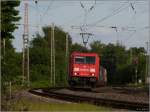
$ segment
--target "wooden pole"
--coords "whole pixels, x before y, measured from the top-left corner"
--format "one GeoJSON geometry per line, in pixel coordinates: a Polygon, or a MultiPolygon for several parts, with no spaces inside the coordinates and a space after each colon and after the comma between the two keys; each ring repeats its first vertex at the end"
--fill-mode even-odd
{"type": "Polygon", "coordinates": [[[24,84],[24,78],[25,76],[24,69],[25,65],[24,67],[25,63],[25,50],[24,39],[24,35],[23,37],[23,43],[22,56],[22,87],[24,84]]]}
{"type": "Polygon", "coordinates": [[[27,53],[27,71],[28,83],[28,87],[30,87],[30,78],[29,65],[29,40],[28,40],[27,53]]]}
{"type": "Polygon", "coordinates": [[[51,30],[51,35],[50,39],[51,37],[50,43],[51,41],[50,52],[51,50],[50,56],[51,54],[50,59],[50,63],[51,61],[50,68],[50,83],[52,87],[53,82],[52,81],[52,76],[53,72],[52,69],[53,71],[52,66],[52,60],[53,62],[52,57],[53,53],[52,55],[53,52],[52,51],[53,48],[52,47],[53,42],[52,41],[52,27],[51,30]]]}
{"type": "Polygon", "coordinates": [[[149,61],[148,57],[149,59],[148,51],[149,53],[148,48],[148,42],[146,42],[146,51],[147,49],[146,58],[146,68],[145,81],[145,85],[147,83],[148,71],[148,62],[149,64],[148,60],[149,61]]]}
{"type": "Polygon", "coordinates": [[[54,85],[55,87],[56,80],[55,67],[55,37],[54,33],[55,31],[55,27],[53,23],[53,58],[54,62],[53,60],[53,65],[54,71],[53,69],[54,73],[54,85]]]}
{"type": "Polygon", "coordinates": [[[66,34],[66,59],[68,56],[68,34],[66,34]]]}
{"type": "Polygon", "coordinates": [[[67,32],[66,37],[66,76],[65,78],[66,82],[67,80],[68,76],[67,78],[68,74],[68,40],[69,36],[67,32]]]}
{"type": "Polygon", "coordinates": [[[9,85],[9,91],[10,95],[9,93],[9,97],[11,100],[12,92],[12,85],[10,80],[9,85]]]}
{"type": "Polygon", "coordinates": [[[3,55],[5,58],[5,42],[6,42],[4,37],[3,42],[3,55]]]}

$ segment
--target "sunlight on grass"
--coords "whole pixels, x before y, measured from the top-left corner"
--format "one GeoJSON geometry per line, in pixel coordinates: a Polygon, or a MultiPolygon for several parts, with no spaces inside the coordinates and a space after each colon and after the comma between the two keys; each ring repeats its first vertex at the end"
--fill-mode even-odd
{"type": "Polygon", "coordinates": [[[42,111],[110,111],[111,109],[112,108],[108,108],[99,106],[91,105],[92,104],[78,103],[79,104],[75,103],[54,103],[40,102],[30,101],[26,99],[22,99],[16,102],[13,102],[13,108],[10,110],[17,111],[39,111],[37,110],[42,111]]]}
{"type": "Polygon", "coordinates": [[[134,83],[129,83],[125,86],[130,87],[137,87],[144,88],[148,85],[145,85],[141,83],[136,83],[138,84],[134,83]]]}
{"type": "Polygon", "coordinates": [[[50,87],[50,82],[46,80],[39,80],[41,81],[32,82],[31,84],[31,88],[39,88],[50,87]]]}

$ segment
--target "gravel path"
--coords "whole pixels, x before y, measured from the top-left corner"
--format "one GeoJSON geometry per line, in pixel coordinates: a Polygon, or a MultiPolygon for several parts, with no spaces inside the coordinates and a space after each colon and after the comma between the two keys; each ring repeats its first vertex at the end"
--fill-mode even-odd
{"type": "Polygon", "coordinates": [[[26,100],[31,100],[33,102],[41,102],[54,103],[72,103],[72,102],[61,100],[52,98],[48,98],[36,95],[32,94],[26,90],[27,91],[23,90],[19,92],[18,92],[13,95],[13,99],[15,100],[19,100],[23,98],[28,99],[26,100]]]}
{"type": "Polygon", "coordinates": [[[62,90],[57,90],[54,92],[69,94],[77,95],[82,96],[97,98],[100,98],[109,99],[123,101],[134,102],[145,103],[149,103],[149,96],[147,95],[139,94],[135,95],[136,93],[135,91],[135,94],[123,93],[121,93],[117,91],[117,93],[114,89],[113,91],[111,90],[110,92],[110,90],[103,92],[98,93],[96,92],[97,93],[91,92],[79,91],[75,91],[67,89],[60,89],[62,90]]]}

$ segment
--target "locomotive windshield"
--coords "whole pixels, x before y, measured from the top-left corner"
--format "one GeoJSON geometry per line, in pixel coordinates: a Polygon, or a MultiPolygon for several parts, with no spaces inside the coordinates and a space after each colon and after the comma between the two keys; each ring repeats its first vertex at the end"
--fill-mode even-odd
{"type": "Polygon", "coordinates": [[[80,64],[95,64],[95,56],[84,56],[80,57],[75,57],[75,63],[80,64]]]}
{"type": "Polygon", "coordinates": [[[86,64],[95,64],[95,56],[86,56],[86,64]]]}
{"type": "Polygon", "coordinates": [[[75,59],[75,63],[80,64],[86,63],[85,62],[85,58],[83,57],[76,57],[75,59]]]}

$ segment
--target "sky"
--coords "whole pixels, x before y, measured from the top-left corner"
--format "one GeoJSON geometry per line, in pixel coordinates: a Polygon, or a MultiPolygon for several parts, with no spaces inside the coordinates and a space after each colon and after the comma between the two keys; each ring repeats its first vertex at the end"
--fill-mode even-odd
{"type": "Polygon", "coordinates": [[[15,37],[13,44],[17,51],[21,53],[23,44],[22,37],[24,29],[23,30],[24,18],[24,3],[26,2],[30,5],[28,6],[29,10],[28,12],[29,30],[29,41],[36,37],[34,36],[38,31],[42,36],[42,27],[54,24],[60,27],[71,35],[74,44],[76,42],[82,44],[82,39],[79,33],[81,33],[80,26],[87,25],[86,27],[82,27],[86,32],[94,34],[90,37],[88,47],[91,42],[98,40],[105,44],[112,43],[116,44],[117,39],[122,45],[128,47],[126,48],[133,47],[146,47],[146,42],[149,41],[149,5],[148,0],[111,0],[106,1],[102,0],[92,0],[82,1],[76,0],[72,1],[66,0],[38,0],[37,5],[34,0],[30,0],[28,1],[22,1],[19,7],[15,8],[20,11],[19,15],[23,18],[18,22],[20,24],[13,34],[15,37]],[[91,6],[93,8],[90,10],[91,6]]]}

